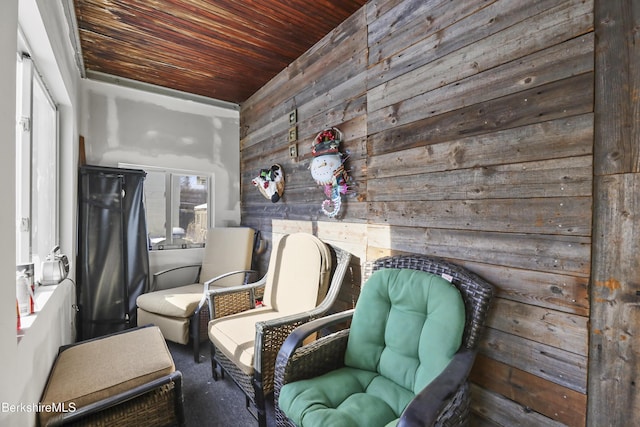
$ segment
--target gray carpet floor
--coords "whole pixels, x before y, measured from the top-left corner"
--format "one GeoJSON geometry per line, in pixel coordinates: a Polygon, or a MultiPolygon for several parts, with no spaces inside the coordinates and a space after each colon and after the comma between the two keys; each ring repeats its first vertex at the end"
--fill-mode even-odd
{"type": "MultiPolygon", "coordinates": [[[[203,343],[200,356],[201,363],[194,363],[192,346],[179,345],[168,341],[167,343],[177,369],[183,373],[183,390],[186,427],[210,426],[215,427],[258,427],[257,421],[245,406],[245,396],[229,376],[214,381],[211,372],[210,356],[208,344],[203,343]]],[[[267,407],[268,427],[272,427],[275,425],[272,402],[268,402],[267,407]]]]}

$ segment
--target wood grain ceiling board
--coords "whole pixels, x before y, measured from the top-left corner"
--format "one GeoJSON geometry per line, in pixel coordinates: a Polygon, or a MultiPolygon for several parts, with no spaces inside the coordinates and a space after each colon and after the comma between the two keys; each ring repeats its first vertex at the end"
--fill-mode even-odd
{"type": "Polygon", "coordinates": [[[240,104],[338,25],[365,4],[367,0],[247,0],[243,1],[223,0],[75,0],[75,10],[84,68],[88,72],[96,72],[229,102],[240,104]]]}

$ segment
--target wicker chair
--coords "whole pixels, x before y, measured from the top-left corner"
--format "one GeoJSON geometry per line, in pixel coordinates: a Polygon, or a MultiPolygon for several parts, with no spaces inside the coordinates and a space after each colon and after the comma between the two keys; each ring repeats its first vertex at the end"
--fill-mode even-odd
{"type": "MultiPolygon", "coordinates": [[[[244,227],[221,227],[208,230],[202,264],[177,266],[153,274],[152,291],[141,295],[137,299],[137,320],[139,325],[153,324],[158,326],[167,340],[182,344],[192,341],[194,360],[200,363],[200,343],[208,339],[207,326],[210,318],[206,292],[211,289],[232,287],[246,283],[250,275],[255,272],[251,269],[253,250],[259,237],[253,229],[244,227]]],[[[243,296],[237,293],[217,299],[216,317],[219,317],[237,312],[239,304],[244,304],[243,310],[251,308],[255,297],[250,289],[246,289],[243,296]]]]}
{"type": "MultiPolygon", "coordinates": [[[[469,414],[470,402],[468,376],[475,359],[479,339],[493,293],[492,286],[474,274],[458,266],[440,259],[414,255],[382,258],[366,265],[365,278],[369,279],[374,272],[387,268],[419,270],[440,276],[451,282],[460,292],[464,306],[460,321],[464,321],[461,344],[444,370],[421,390],[415,392],[404,410],[398,422],[398,426],[442,426],[465,425],[469,414]]],[[[296,329],[284,343],[277,357],[276,365],[274,399],[277,426],[291,426],[295,425],[284,412],[279,403],[287,404],[291,409],[291,402],[279,402],[282,390],[285,385],[316,377],[344,367],[350,329],[344,329],[305,345],[302,341],[317,330],[349,320],[359,310],[367,310],[366,306],[356,305],[355,309],[336,314],[310,322],[296,329]]],[[[367,288],[365,284],[358,302],[363,301],[367,288]]]]}
{"type": "MultiPolygon", "coordinates": [[[[221,366],[221,374],[228,373],[245,394],[247,407],[252,403],[256,408],[259,425],[266,427],[265,399],[273,390],[273,380],[275,360],[278,351],[289,333],[299,325],[322,316],[332,307],[337,298],[352,255],[340,249],[324,243],[310,234],[297,233],[284,236],[272,250],[267,274],[258,283],[245,285],[254,288],[264,288],[264,306],[230,316],[213,320],[209,324],[209,336],[211,343],[212,376],[217,380],[217,365],[221,366]]],[[[215,299],[233,292],[233,289],[211,291],[211,314],[216,315],[215,299]]]]}

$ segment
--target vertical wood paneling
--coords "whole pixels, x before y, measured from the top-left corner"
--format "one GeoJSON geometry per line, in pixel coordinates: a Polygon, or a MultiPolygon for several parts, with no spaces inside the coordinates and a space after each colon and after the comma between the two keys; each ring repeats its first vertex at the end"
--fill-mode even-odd
{"type": "Polygon", "coordinates": [[[640,346],[637,338],[640,333],[640,180],[640,45],[637,40],[640,26],[640,5],[636,2],[615,2],[595,0],[596,48],[595,53],[596,87],[594,166],[595,177],[593,270],[591,292],[592,309],[590,339],[588,420],[590,425],[635,425],[640,418],[640,394],[637,386],[640,379],[640,346]]]}
{"type": "Polygon", "coordinates": [[[385,255],[408,252],[440,256],[463,265],[491,281],[498,291],[474,372],[474,420],[480,425],[586,425],[589,299],[593,215],[594,65],[593,0],[505,0],[456,2],[437,0],[373,0],[242,105],[242,222],[274,235],[304,229],[355,253],[359,263],[385,255]],[[337,126],[345,132],[356,196],[345,199],[345,210],[339,219],[328,219],[318,212],[323,196],[308,174],[311,139],[325,126],[337,126]],[[282,164],[288,176],[284,199],[275,205],[262,198],[250,184],[250,178],[273,161],[282,164]],[[288,159],[285,115],[292,108],[298,109],[299,158],[288,159]]]}
{"type": "Polygon", "coordinates": [[[639,100],[640,80],[638,34],[638,28],[640,24],[640,6],[635,2],[611,2],[596,0],[596,34],[600,37],[597,41],[595,58],[598,75],[595,83],[597,96],[596,115],[597,119],[595,153],[595,174],[599,176],[624,173],[640,173],[640,104],[639,100]]]}
{"type": "Polygon", "coordinates": [[[600,244],[594,249],[591,291],[592,311],[590,340],[590,393],[589,420],[596,425],[606,423],[612,425],[632,425],[637,422],[640,411],[640,394],[636,385],[639,380],[640,344],[637,338],[640,329],[640,173],[630,173],[596,177],[596,215],[594,219],[594,237],[600,244]]]}

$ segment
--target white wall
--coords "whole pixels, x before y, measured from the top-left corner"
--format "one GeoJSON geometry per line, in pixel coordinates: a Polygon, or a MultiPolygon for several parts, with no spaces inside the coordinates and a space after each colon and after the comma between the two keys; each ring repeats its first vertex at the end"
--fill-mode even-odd
{"type": "MultiPolygon", "coordinates": [[[[0,282],[5,286],[0,286],[0,345],[2,349],[0,355],[0,368],[4,384],[0,388],[0,404],[15,400],[14,388],[9,386],[17,380],[16,370],[17,358],[15,303],[15,287],[11,286],[15,278],[15,146],[8,141],[15,141],[16,93],[16,58],[17,32],[18,0],[3,0],[0,6],[0,141],[4,141],[3,154],[0,158],[0,168],[3,184],[0,188],[0,198],[3,202],[3,209],[0,209],[0,230],[5,237],[0,258],[0,282]]],[[[4,421],[9,417],[0,411],[0,425],[11,425],[4,421]]]]}
{"type": "Polygon", "coordinates": [[[59,346],[70,343],[73,338],[72,309],[74,295],[72,281],[67,281],[56,288],[44,309],[19,343],[16,338],[14,307],[15,292],[15,219],[15,147],[16,112],[15,108],[16,90],[15,79],[18,21],[26,37],[34,60],[59,106],[61,125],[60,131],[62,172],[60,178],[64,190],[60,197],[61,231],[61,246],[63,251],[74,259],[77,164],[77,94],[79,77],[74,65],[72,51],[68,38],[68,30],[61,2],[46,0],[3,0],[0,4],[0,140],[4,141],[0,165],[3,181],[0,191],[3,207],[0,211],[0,230],[5,237],[0,258],[0,281],[5,285],[0,287],[0,367],[3,379],[0,388],[0,426],[35,426],[35,415],[28,407],[38,401],[59,346]],[[10,411],[8,405],[21,405],[10,411]]]}
{"type": "MultiPolygon", "coordinates": [[[[212,173],[214,186],[213,204],[214,226],[235,226],[240,224],[239,111],[173,97],[110,83],[92,80],[83,80],[80,134],[84,136],[87,163],[93,165],[116,167],[121,163],[171,168],[212,173]]],[[[199,263],[202,259],[202,249],[152,251],[149,256],[151,273],[178,265],[199,263]]]]}
{"type": "Polygon", "coordinates": [[[83,80],[83,87],[81,127],[80,133],[84,136],[87,164],[115,167],[122,163],[200,171],[214,174],[214,226],[232,226],[240,223],[239,111],[153,93],[141,90],[93,80],[83,80]]]}

